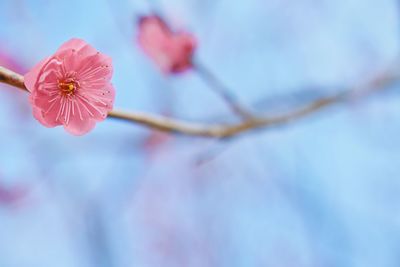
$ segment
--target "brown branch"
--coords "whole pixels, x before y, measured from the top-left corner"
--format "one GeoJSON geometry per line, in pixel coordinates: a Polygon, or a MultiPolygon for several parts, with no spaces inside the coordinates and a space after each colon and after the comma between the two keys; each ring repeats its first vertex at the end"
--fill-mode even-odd
{"type": "Polygon", "coordinates": [[[12,86],[16,87],[22,90],[28,91],[25,86],[24,84],[24,80],[23,76],[12,71],[1,66],[0,67],[0,81],[1,83],[5,83],[12,86]]]}
{"type": "MultiPolygon", "coordinates": [[[[374,79],[364,85],[349,89],[347,91],[338,93],[328,97],[324,97],[306,104],[302,107],[272,116],[257,116],[249,118],[240,122],[227,124],[206,124],[189,122],[158,115],[141,112],[114,110],[108,113],[108,117],[133,122],[154,129],[167,132],[206,137],[219,138],[223,138],[232,137],[252,130],[276,126],[283,125],[319,111],[335,104],[345,103],[349,101],[363,98],[372,93],[380,91],[397,82],[400,78],[397,68],[394,68],[380,74],[374,79]]],[[[27,91],[23,81],[23,76],[0,66],[0,82],[5,83],[23,90],[27,91]]]]}

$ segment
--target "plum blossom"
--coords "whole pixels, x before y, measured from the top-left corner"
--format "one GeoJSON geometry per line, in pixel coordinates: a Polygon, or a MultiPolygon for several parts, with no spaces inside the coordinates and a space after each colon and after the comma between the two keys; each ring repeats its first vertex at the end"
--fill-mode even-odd
{"type": "Polygon", "coordinates": [[[180,73],[193,67],[192,59],[197,43],[196,38],[191,34],[184,32],[173,32],[165,22],[158,15],[142,16],[139,21],[139,27],[138,42],[144,51],[155,63],[163,72],[169,74],[180,73]]]}
{"type": "Polygon", "coordinates": [[[47,127],[52,127],[63,125],[66,131],[74,135],[82,135],[88,132],[94,128],[96,123],[104,120],[107,116],[108,111],[112,110],[115,96],[114,88],[110,82],[113,71],[111,58],[99,52],[94,48],[83,40],[74,38],[65,43],[57,50],[55,54],[44,59],[31,69],[24,77],[25,81],[25,85],[30,92],[30,102],[32,106],[34,117],[42,124],[47,127]]]}

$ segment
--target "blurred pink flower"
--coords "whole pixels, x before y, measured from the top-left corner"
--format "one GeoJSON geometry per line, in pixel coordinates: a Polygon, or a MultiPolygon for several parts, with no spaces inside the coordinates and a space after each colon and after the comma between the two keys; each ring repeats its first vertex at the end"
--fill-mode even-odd
{"type": "Polygon", "coordinates": [[[191,34],[184,32],[173,32],[163,20],[158,15],[153,15],[140,18],[139,23],[139,29],[138,42],[144,51],[161,69],[164,73],[179,73],[191,68],[192,66],[192,59],[197,43],[196,38],[191,34]]]}
{"type": "Polygon", "coordinates": [[[63,125],[66,131],[74,135],[82,135],[88,132],[94,128],[96,122],[103,121],[107,116],[108,111],[112,110],[115,94],[114,88],[110,82],[113,70],[111,58],[101,53],[81,39],[71,39],[60,47],[55,54],[43,60],[30,70],[25,76],[25,85],[31,93],[30,97],[30,101],[33,108],[33,114],[36,119],[46,127],[54,127],[59,125],[63,125]]]}
{"type": "Polygon", "coordinates": [[[143,140],[142,147],[144,154],[150,158],[152,158],[157,155],[157,152],[169,142],[172,138],[170,134],[168,134],[158,131],[151,131],[147,137],[143,140]]]}
{"type": "Polygon", "coordinates": [[[27,187],[20,185],[21,186],[7,187],[3,184],[0,184],[0,206],[7,206],[12,207],[10,206],[15,206],[20,203],[23,199],[27,197],[29,189],[27,187]]]}

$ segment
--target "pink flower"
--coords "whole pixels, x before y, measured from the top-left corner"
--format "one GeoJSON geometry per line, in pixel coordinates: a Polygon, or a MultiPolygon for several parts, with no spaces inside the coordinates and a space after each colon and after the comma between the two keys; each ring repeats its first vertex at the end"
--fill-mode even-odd
{"type": "Polygon", "coordinates": [[[98,52],[91,46],[81,39],[71,39],[60,47],[55,54],[43,60],[30,70],[25,76],[25,84],[30,93],[30,102],[33,108],[33,115],[40,123],[47,127],[54,127],[59,125],[63,125],[66,131],[74,135],[82,135],[88,132],[94,128],[96,122],[103,121],[107,116],[108,111],[112,110],[115,94],[114,88],[110,82],[112,75],[112,62],[111,58],[98,52]]]}
{"type": "Polygon", "coordinates": [[[161,69],[164,73],[179,73],[191,68],[193,66],[192,59],[196,46],[196,40],[194,36],[188,33],[182,32],[173,32],[161,18],[156,15],[149,16],[143,17],[139,20],[139,29],[138,42],[145,52],[161,69]]]}
{"type": "Polygon", "coordinates": [[[2,184],[0,184],[0,206],[6,206],[10,207],[13,206],[13,207],[19,204],[23,204],[20,202],[22,201],[27,197],[29,192],[29,188],[25,186],[20,185],[12,187],[8,187],[2,184]]]}

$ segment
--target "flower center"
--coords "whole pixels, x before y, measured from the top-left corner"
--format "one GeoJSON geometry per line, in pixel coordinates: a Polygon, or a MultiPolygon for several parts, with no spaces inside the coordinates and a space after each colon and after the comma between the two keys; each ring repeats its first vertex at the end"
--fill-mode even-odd
{"type": "Polygon", "coordinates": [[[75,92],[78,86],[78,85],[75,81],[71,79],[66,79],[68,80],[60,81],[59,80],[58,87],[60,89],[60,93],[64,96],[70,96],[74,95],[75,92]]]}

